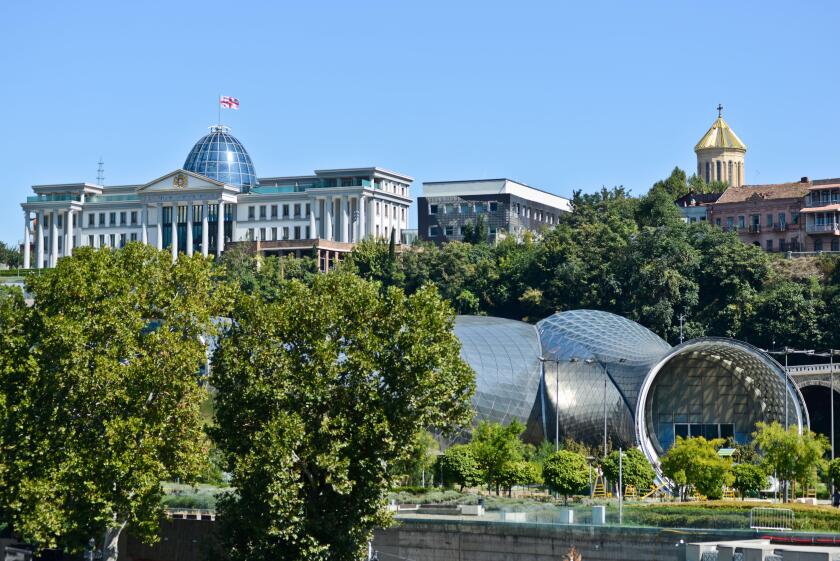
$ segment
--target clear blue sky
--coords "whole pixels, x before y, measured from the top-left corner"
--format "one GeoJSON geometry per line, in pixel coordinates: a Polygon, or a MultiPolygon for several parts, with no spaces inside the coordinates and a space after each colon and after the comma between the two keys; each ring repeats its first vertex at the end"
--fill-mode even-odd
{"type": "Polygon", "coordinates": [[[781,182],[801,177],[840,177],[840,45],[836,32],[840,11],[837,2],[540,2],[506,1],[258,2],[170,1],[110,2],[3,2],[0,6],[0,67],[4,94],[0,156],[4,205],[0,206],[0,241],[22,240],[23,216],[19,206],[35,183],[95,181],[98,157],[104,157],[106,184],[143,183],[182,165],[191,146],[215,120],[219,93],[240,98],[240,112],[227,111],[224,118],[252,156],[259,176],[305,174],[320,168],[377,165],[414,176],[413,195],[420,194],[422,181],[506,176],[561,194],[621,184],[639,194],[677,165],[694,169],[693,145],[713,122],[717,103],[725,105],[725,118],[748,146],[746,176],[749,183],[781,182]]]}

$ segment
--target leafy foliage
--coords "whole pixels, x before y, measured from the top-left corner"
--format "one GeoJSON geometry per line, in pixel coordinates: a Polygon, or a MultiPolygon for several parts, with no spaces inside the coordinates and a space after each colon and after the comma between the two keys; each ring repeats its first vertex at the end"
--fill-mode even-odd
{"type": "Polygon", "coordinates": [[[768,483],[768,479],[764,469],[757,465],[749,463],[736,464],[732,469],[732,473],[734,477],[732,487],[739,492],[742,498],[749,496],[757,496],[759,492],[767,487],[768,483]]]}
{"type": "Polygon", "coordinates": [[[526,426],[515,420],[506,426],[493,422],[482,420],[475,429],[469,446],[480,470],[484,481],[490,489],[495,488],[498,494],[500,488],[507,488],[516,483],[509,484],[512,478],[510,473],[516,469],[512,464],[518,464],[524,460],[524,443],[519,439],[526,426]]]}
{"type": "Polygon", "coordinates": [[[438,462],[438,470],[442,485],[457,484],[462,492],[465,487],[471,487],[479,484],[482,480],[482,473],[474,456],[471,447],[467,445],[453,445],[446,450],[444,454],[439,457],[438,462]]]}
{"type": "Polygon", "coordinates": [[[830,447],[827,438],[807,430],[800,434],[797,426],[791,426],[787,431],[779,422],[775,421],[770,424],[760,422],[756,424],[756,430],[753,434],[754,440],[762,455],[764,464],[767,472],[775,474],[780,480],[797,482],[805,486],[813,485],[817,479],[817,470],[826,470],[826,463],[823,457],[825,453],[830,447]]]}
{"type": "Polygon", "coordinates": [[[171,261],[170,255],[140,244],[130,244],[120,251],[81,248],[41,275],[28,277],[27,287],[35,302],[29,309],[18,294],[6,292],[0,300],[0,509],[19,537],[38,546],[77,551],[93,536],[109,560],[116,557],[116,540],[125,525],[145,540],[154,541],[161,513],[162,479],[194,480],[204,469],[208,446],[202,430],[200,408],[205,392],[199,375],[207,357],[203,337],[213,332],[212,316],[222,313],[228,299],[224,285],[217,283],[209,261],[199,256],[171,261]]]}
{"type": "Polygon", "coordinates": [[[731,483],[731,463],[728,459],[722,458],[717,454],[717,449],[724,443],[723,439],[706,440],[702,437],[686,438],[677,437],[675,444],[662,458],[661,463],[663,474],[668,477],[682,488],[682,493],[686,493],[688,485],[694,487],[697,491],[711,499],[718,499],[722,497],[723,485],[731,483]]]}
{"type": "Polygon", "coordinates": [[[394,287],[382,293],[380,286],[347,273],[319,274],[308,286],[298,280],[281,283],[276,300],[243,294],[234,306],[231,325],[220,339],[210,380],[218,391],[213,436],[223,454],[236,491],[220,499],[222,545],[232,559],[255,561],[273,559],[347,560],[358,559],[374,528],[390,523],[385,507],[385,491],[396,481],[395,467],[408,459],[418,426],[448,432],[470,421],[474,374],[459,356],[459,342],[452,332],[454,314],[433,288],[422,288],[409,297],[394,287]]]}
{"type": "Polygon", "coordinates": [[[588,485],[588,465],[585,457],[577,453],[565,450],[559,450],[545,460],[542,468],[543,480],[551,490],[563,495],[567,503],[569,495],[580,491],[588,485]]]}
{"type": "MultiPolygon", "coordinates": [[[[623,452],[622,465],[622,482],[624,486],[633,485],[639,490],[647,490],[654,481],[655,475],[653,469],[641,450],[637,448],[632,448],[623,452]]],[[[618,450],[614,450],[605,459],[602,465],[602,469],[606,478],[614,483],[618,483],[619,477],[619,473],[618,450]]]]}

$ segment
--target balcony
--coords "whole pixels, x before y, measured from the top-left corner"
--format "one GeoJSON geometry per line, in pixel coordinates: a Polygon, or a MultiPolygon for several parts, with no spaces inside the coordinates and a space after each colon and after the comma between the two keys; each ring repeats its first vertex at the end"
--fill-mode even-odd
{"type": "Polygon", "coordinates": [[[777,232],[784,232],[788,230],[788,225],[785,223],[777,223],[773,226],[773,230],[777,232]]]}
{"type": "Polygon", "coordinates": [[[806,224],[806,232],[812,234],[827,234],[840,235],[840,223],[830,223],[826,224],[806,224]]]}
{"type": "Polygon", "coordinates": [[[840,196],[836,195],[826,198],[817,198],[811,199],[810,197],[806,197],[805,202],[805,207],[821,207],[831,205],[840,204],[840,196]]]}
{"type": "Polygon", "coordinates": [[[64,193],[60,194],[54,194],[30,196],[27,197],[27,203],[53,202],[58,202],[73,201],[77,202],[81,201],[81,195],[77,194],[69,194],[64,193]]]}
{"type": "Polygon", "coordinates": [[[761,233],[761,228],[760,224],[750,224],[748,228],[748,232],[752,234],[757,234],[761,233]]]}

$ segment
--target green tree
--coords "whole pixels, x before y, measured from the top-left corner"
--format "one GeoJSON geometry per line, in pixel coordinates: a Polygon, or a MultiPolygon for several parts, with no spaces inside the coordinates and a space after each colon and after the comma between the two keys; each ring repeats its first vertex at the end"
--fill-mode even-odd
{"type": "Polygon", "coordinates": [[[686,172],[679,167],[675,167],[667,179],[656,182],[652,187],[650,193],[661,193],[665,194],[674,206],[674,201],[690,192],[689,186],[687,180],[686,172]]]}
{"type": "Polygon", "coordinates": [[[732,487],[741,494],[742,499],[748,496],[757,496],[759,492],[767,487],[768,483],[768,479],[764,469],[757,465],[749,463],[736,464],[732,469],[732,473],[734,477],[732,487]]]}
{"type": "Polygon", "coordinates": [[[796,482],[806,486],[816,483],[817,470],[826,468],[824,457],[825,452],[830,448],[827,438],[807,430],[800,434],[798,426],[791,426],[787,431],[777,420],[769,424],[761,422],[756,424],[756,430],[753,434],[754,440],[762,455],[766,472],[775,474],[777,478],[784,482],[796,482]]]}
{"type": "Polygon", "coordinates": [[[546,459],[542,467],[543,480],[552,491],[564,495],[564,503],[568,504],[568,495],[581,491],[589,483],[587,459],[581,454],[565,450],[559,450],[546,459]]]}
{"type": "Polygon", "coordinates": [[[213,333],[212,317],[224,312],[225,285],[217,283],[209,259],[183,256],[173,265],[170,254],[133,242],[120,251],[80,248],[56,266],[26,280],[35,304],[27,309],[19,296],[3,298],[0,338],[0,510],[19,538],[41,547],[78,552],[92,536],[103,549],[103,559],[116,560],[119,535],[125,527],[148,542],[157,539],[158,522],[162,515],[160,481],[175,478],[192,481],[204,471],[208,447],[202,428],[200,406],[206,392],[201,383],[200,370],[207,358],[204,337],[213,333]]]}
{"type": "Polygon", "coordinates": [[[455,484],[459,485],[461,491],[466,487],[472,487],[479,484],[482,480],[482,474],[476,461],[470,446],[466,445],[453,445],[445,451],[443,455],[439,456],[436,470],[440,475],[442,485],[455,484]]]}
{"type": "Polygon", "coordinates": [[[680,494],[684,498],[688,486],[693,486],[697,491],[711,499],[718,499],[722,497],[723,486],[731,482],[731,462],[719,456],[717,450],[725,441],[721,439],[706,440],[702,437],[689,438],[685,439],[677,437],[675,444],[662,458],[661,463],[663,474],[681,487],[680,494]]]}
{"type": "Polygon", "coordinates": [[[827,471],[830,480],[835,487],[840,487],[840,458],[836,458],[828,462],[827,471]]]}
{"type": "Polygon", "coordinates": [[[392,468],[412,453],[409,445],[419,426],[446,433],[470,422],[474,374],[459,356],[459,343],[452,331],[454,319],[451,309],[430,286],[408,296],[393,286],[383,294],[379,286],[344,272],[316,276],[310,287],[298,281],[284,282],[282,297],[270,302],[243,294],[234,306],[231,325],[219,340],[210,381],[218,391],[213,436],[225,458],[226,467],[236,491],[220,500],[221,543],[233,560],[358,560],[374,529],[390,523],[384,499],[396,476],[392,468]]]}
{"type": "MultiPolygon", "coordinates": [[[[622,465],[622,482],[625,486],[630,485],[634,486],[639,490],[645,490],[650,488],[654,481],[655,475],[653,468],[641,450],[637,448],[631,448],[623,452],[622,465]]],[[[619,480],[619,473],[618,450],[614,450],[605,459],[602,465],[603,474],[608,480],[617,484],[619,480]]]]}
{"type": "Polygon", "coordinates": [[[432,434],[424,430],[419,430],[409,444],[409,454],[394,464],[391,471],[396,474],[408,477],[413,486],[424,481],[424,475],[427,482],[432,475],[432,469],[435,463],[439,449],[439,444],[432,434]]]}
{"type": "Polygon", "coordinates": [[[517,486],[532,485],[542,482],[541,471],[541,467],[534,463],[522,460],[504,463],[499,471],[498,480],[500,486],[508,491],[508,495],[512,496],[512,487],[517,486]]]}
{"type": "Polygon", "coordinates": [[[498,495],[503,484],[502,475],[507,464],[523,461],[524,457],[524,444],[519,438],[526,427],[516,419],[506,426],[497,423],[482,420],[474,430],[470,446],[489,491],[495,488],[498,495]]]}
{"type": "Polygon", "coordinates": [[[479,214],[474,223],[469,221],[464,225],[462,238],[464,243],[475,244],[483,244],[487,243],[489,234],[485,216],[483,214],[479,214]]]}
{"type": "Polygon", "coordinates": [[[11,268],[15,268],[22,267],[22,256],[20,251],[15,247],[4,242],[0,241],[0,263],[4,264],[11,268]]]}

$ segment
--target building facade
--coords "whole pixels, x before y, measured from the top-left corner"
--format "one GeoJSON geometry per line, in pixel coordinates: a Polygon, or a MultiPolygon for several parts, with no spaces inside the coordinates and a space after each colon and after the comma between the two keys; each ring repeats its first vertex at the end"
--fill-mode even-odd
{"type": "Polygon", "coordinates": [[[807,251],[840,251],[840,178],[814,180],[804,201],[804,207],[801,212],[805,219],[805,228],[808,239],[807,251]]]}
{"type": "Polygon", "coordinates": [[[527,231],[538,233],[543,229],[552,227],[557,224],[560,215],[572,211],[569,199],[546,192],[509,179],[502,179],[429,182],[423,182],[423,195],[418,198],[418,231],[421,239],[438,243],[463,239],[465,226],[475,224],[481,215],[485,218],[490,241],[494,242],[509,234],[519,239],[527,231]]]}
{"type": "Polygon", "coordinates": [[[729,187],[711,207],[709,217],[713,224],[726,230],[736,232],[743,242],[760,246],[768,251],[804,251],[806,247],[806,230],[801,219],[801,213],[805,199],[810,191],[812,183],[807,178],[802,178],[799,182],[765,185],[747,185],[739,187],[729,187]]]}
{"type": "Polygon", "coordinates": [[[257,178],[251,158],[240,142],[223,126],[214,126],[191,150],[183,166],[145,184],[110,186],[81,183],[32,186],[34,193],[22,205],[25,221],[23,251],[24,268],[54,267],[59,257],[72,255],[73,249],[82,246],[118,248],[133,240],[171,250],[174,259],[180,253],[221,254],[229,244],[244,243],[256,244],[257,251],[264,254],[312,254],[324,271],[362,239],[394,237],[399,244],[402,230],[407,227],[411,199],[409,193],[412,177],[376,167],[320,170],[309,176],[257,178]]]}
{"type": "Polygon", "coordinates": [[[679,198],[675,202],[683,217],[684,222],[689,223],[707,222],[709,217],[709,212],[711,205],[719,199],[722,193],[710,193],[700,194],[690,193],[679,198]]]}

